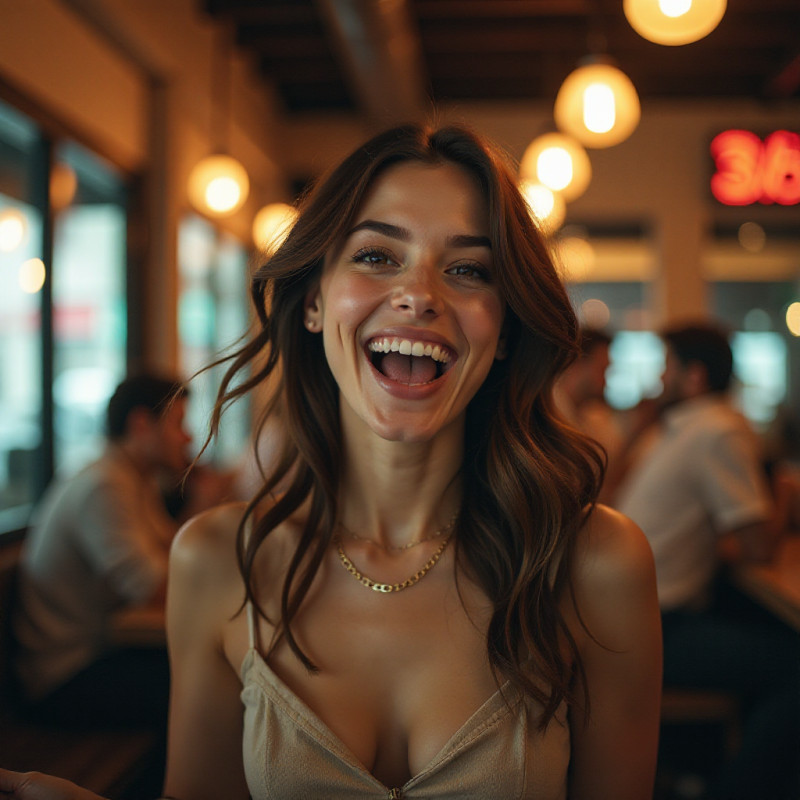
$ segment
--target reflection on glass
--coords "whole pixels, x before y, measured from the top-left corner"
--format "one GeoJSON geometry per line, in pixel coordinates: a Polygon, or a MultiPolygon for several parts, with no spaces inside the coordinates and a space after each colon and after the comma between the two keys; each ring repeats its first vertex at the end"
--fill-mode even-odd
{"type": "Polygon", "coordinates": [[[0,409],[0,531],[22,524],[38,488],[37,464],[41,441],[41,375],[40,296],[37,291],[26,291],[20,281],[26,261],[41,258],[40,246],[42,225],[41,214],[32,204],[31,187],[37,131],[27,119],[0,103],[0,409]]]}
{"type": "MultiPolygon", "coordinates": [[[[193,376],[230,348],[244,332],[248,323],[247,270],[247,253],[239,241],[219,232],[204,219],[195,215],[188,215],[182,220],[179,230],[179,265],[180,285],[178,320],[181,366],[185,377],[193,376]]],[[[229,467],[238,462],[246,450],[249,428],[249,410],[246,402],[238,402],[223,415],[219,438],[213,443],[210,455],[218,466],[229,467]]],[[[187,421],[197,446],[206,439],[209,420],[224,367],[217,367],[193,378],[191,382],[187,421]]]]}
{"type": "Polygon", "coordinates": [[[58,470],[72,471],[96,456],[102,447],[106,406],[114,388],[125,373],[126,321],[125,278],[126,260],[126,216],[124,182],[116,171],[84,149],[71,143],[60,146],[57,156],[59,181],[64,184],[70,174],[76,176],[75,190],[58,198],[61,209],[55,218],[53,267],[54,380],[53,385],[56,466],[58,470]]]}

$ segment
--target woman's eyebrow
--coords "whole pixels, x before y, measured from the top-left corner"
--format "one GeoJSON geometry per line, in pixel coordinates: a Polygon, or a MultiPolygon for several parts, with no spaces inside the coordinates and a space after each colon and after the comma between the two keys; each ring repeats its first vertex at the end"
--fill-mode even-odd
{"type": "MultiPolygon", "coordinates": [[[[412,234],[408,229],[389,223],[368,219],[354,226],[347,234],[349,236],[361,230],[370,230],[395,239],[406,242],[411,240],[412,234]]],[[[488,237],[468,234],[458,234],[447,237],[446,243],[448,247],[458,248],[465,247],[479,247],[491,249],[491,242],[488,237]]]]}

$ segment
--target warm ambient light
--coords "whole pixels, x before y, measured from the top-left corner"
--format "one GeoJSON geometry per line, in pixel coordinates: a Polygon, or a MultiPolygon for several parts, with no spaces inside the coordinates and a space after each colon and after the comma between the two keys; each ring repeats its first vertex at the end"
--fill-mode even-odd
{"type": "Polygon", "coordinates": [[[22,212],[15,208],[6,208],[0,212],[0,251],[7,252],[11,252],[21,245],[25,237],[27,229],[27,222],[25,217],[22,212]]]}
{"type": "Polygon", "coordinates": [[[556,99],[554,113],[556,123],[560,130],[573,136],[586,147],[600,148],[612,146],[625,140],[637,127],[641,114],[638,95],[630,79],[607,58],[591,57],[569,75],[561,86],[556,99]]]}
{"type": "Polygon", "coordinates": [[[49,188],[50,194],[50,204],[55,212],[60,212],[70,206],[75,198],[78,186],[78,180],[75,172],[67,163],[59,162],[53,165],[50,176],[49,188]]]}
{"type": "Polygon", "coordinates": [[[717,27],[726,10],[726,0],[624,0],[623,9],[629,23],[643,38],[658,44],[675,46],[687,44],[703,38],[717,27]]]}
{"type": "Polygon", "coordinates": [[[38,258],[32,258],[24,262],[20,267],[18,275],[18,283],[22,291],[28,294],[35,294],[40,291],[44,284],[46,272],[45,266],[42,260],[38,258]]]}
{"type": "Polygon", "coordinates": [[[246,201],[249,191],[249,180],[246,170],[236,159],[225,155],[213,155],[202,160],[195,166],[190,174],[188,188],[189,198],[195,208],[204,213],[214,216],[227,216],[237,211],[246,201]]]}
{"type": "Polygon", "coordinates": [[[274,253],[286,238],[297,217],[297,211],[293,206],[280,202],[265,205],[255,216],[252,228],[252,235],[256,247],[267,255],[274,253]]]}
{"type": "Polygon", "coordinates": [[[800,337],[800,302],[793,302],[788,306],[786,313],[786,324],[789,331],[794,337],[800,337]]]}
{"type": "Polygon", "coordinates": [[[520,180],[520,190],[526,202],[535,221],[547,235],[556,231],[564,221],[566,214],[566,206],[563,198],[544,185],[528,180],[520,180]]]}
{"type": "Polygon", "coordinates": [[[526,149],[520,163],[520,179],[538,182],[554,191],[559,192],[566,202],[570,202],[584,193],[591,180],[591,163],[585,150],[579,142],[572,137],[559,133],[547,133],[534,139],[526,149]]]}

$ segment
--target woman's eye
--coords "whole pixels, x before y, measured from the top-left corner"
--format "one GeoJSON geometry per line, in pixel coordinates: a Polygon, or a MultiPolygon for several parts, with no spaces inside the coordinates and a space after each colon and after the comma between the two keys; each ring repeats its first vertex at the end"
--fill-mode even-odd
{"type": "Polygon", "coordinates": [[[488,270],[480,264],[468,263],[461,263],[453,266],[448,270],[449,274],[472,279],[488,282],[490,279],[490,274],[488,270]]]}
{"type": "Polygon", "coordinates": [[[391,253],[379,248],[369,247],[371,248],[364,248],[355,253],[352,260],[356,263],[364,264],[370,266],[381,266],[395,263],[391,253]]]}

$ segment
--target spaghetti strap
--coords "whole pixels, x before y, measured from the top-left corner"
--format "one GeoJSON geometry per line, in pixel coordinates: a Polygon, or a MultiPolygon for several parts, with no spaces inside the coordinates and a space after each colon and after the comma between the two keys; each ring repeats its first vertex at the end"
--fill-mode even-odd
{"type": "MultiPolygon", "coordinates": [[[[257,612],[252,602],[249,598],[246,602],[246,610],[248,630],[249,644],[250,649],[258,649],[258,639],[257,612]]],[[[249,516],[245,523],[244,535],[245,547],[248,544],[252,529],[252,516],[249,516]]]]}

